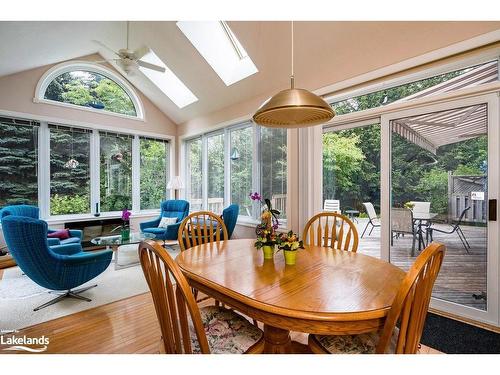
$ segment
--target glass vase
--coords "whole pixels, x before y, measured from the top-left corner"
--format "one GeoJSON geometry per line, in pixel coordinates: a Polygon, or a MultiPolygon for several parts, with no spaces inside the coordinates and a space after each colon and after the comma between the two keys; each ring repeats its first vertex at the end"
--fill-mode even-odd
{"type": "Polygon", "coordinates": [[[122,228],[121,231],[121,237],[122,241],[126,241],[130,239],[130,228],[122,228]]]}

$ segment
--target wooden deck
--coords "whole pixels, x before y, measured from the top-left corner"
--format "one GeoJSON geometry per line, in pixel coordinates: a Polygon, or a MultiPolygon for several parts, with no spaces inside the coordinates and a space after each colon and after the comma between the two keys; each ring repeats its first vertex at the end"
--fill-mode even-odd
{"type": "MultiPolygon", "coordinates": [[[[474,299],[473,294],[481,295],[482,292],[486,293],[487,277],[487,229],[483,227],[478,227],[463,225],[462,229],[471,247],[468,255],[456,233],[450,235],[435,233],[434,240],[445,244],[447,249],[442,267],[434,288],[433,295],[434,297],[484,310],[486,309],[486,301],[482,299],[474,299]]],[[[414,261],[416,257],[411,257],[412,235],[407,235],[394,240],[394,244],[391,248],[390,259],[393,264],[407,270],[414,261]]],[[[360,239],[358,252],[380,258],[380,228],[375,228],[370,236],[368,236],[369,229],[364,237],[360,239]]],[[[360,236],[365,226],[367,219],[359,219],[357,225],[360,236]]],[[[444,229],[449,229],[448,225],[443,225],[444,229]]],[[[414,254],[418,257],[418,249],[414,254]]]]}

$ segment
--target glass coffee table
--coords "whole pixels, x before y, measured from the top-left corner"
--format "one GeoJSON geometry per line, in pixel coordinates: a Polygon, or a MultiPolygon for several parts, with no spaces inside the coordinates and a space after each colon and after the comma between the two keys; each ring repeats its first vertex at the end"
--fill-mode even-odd
{"type": "Polygon", "coordinates": [[[151,233],[139,232],[130,233],[130,238],[126,240],[122,239],[121,235],[102,236],[91,239],[91,243],[100,246],[106,246],[106,249],[112,249],[115,253],[115,269],[121,269],[137,265],[140,261],[138,255],[138,244],[143,241],[149,239],[154,239],[155,235],[151,233]]]}

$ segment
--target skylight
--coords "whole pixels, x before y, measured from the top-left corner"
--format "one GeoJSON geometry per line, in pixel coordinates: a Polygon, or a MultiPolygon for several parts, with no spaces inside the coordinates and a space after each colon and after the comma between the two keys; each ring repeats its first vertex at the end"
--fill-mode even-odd
{"type": "Polygon", "coordinates": [[[176,23],[179,28],[224,82],[228,86],[241,80],[259,71],[258,70],[251,59],[225,21],[180,21],[176,23]]]}
{"type": "Polygon", "coordinates": [[[154,52],[152,49],[151,51],[140,59],[144,61],[153,64],[161,66],[165,68],[165,72],[160,72],[150,69],[139,67],[139,70],[180,108],[182,108],[198,100],[198,99],[180,79],[172,72],[154,52]]]}

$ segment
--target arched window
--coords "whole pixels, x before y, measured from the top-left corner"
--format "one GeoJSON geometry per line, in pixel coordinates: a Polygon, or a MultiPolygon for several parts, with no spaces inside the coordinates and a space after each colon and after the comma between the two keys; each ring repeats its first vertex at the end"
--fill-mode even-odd
{"type": "Polygon", "coordinates": [[[134,91],[126,82],[111,70],[97,64],[86,62],[70,62],[57,65],[46,72],[37,85],[35,101],[72,107],[76,106],[81,109],[143,119],[142,105],[134,91]]]}

